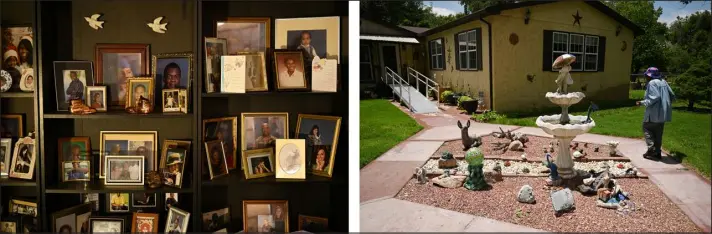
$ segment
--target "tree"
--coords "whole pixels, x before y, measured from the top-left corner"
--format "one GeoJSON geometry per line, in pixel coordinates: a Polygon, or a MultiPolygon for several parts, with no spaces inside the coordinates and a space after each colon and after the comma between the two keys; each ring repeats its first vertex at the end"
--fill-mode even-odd
{"type": "Polygon", "coordinates": [[[464,6],[465,10],[465,14],[468,14],[476,12],[489,6],[500,4],[504,4],[517,2],[514,0],[460,0],[460,4],[464,6]]]}
{"type": "Polygon", "coordinates": [[[380,20],[393,25],[398,25],[420,27],[433,28],[449,22],[463,16],[465,14],[459,13],[455,15],[441,16],[434,13],[433,12],[431,7],[427,6],[421,1],[396,1],[374,0],[366,0],[360,2],[360,10],[362,18],[363,17],[380,20]]]}
{"type": "Polygon", "coordinates": [[[666,36],[669,41],[670,45],[665,55],[669,58],[669,70],[675,73],[683,73],[675,78],[671,84],[677,95],[682,98],[688,101],[688,110],[694,110],[694,104],[700,100],[709,100],[712,95],[712,79],[710,63],[712,62],[712,35],[710,32],[712,26],[710,22],[712,18],[710,11],[697,12],[684,18],[679,17],[671,24],[666,36]]]}
{"type": "Polygon", "coordinates": [[[645,33],[636,37],[633,42],[633,55],[631,67],[631,72],[635,73],[642,69],[652,66],[658,67],[662,69],[666,68],[666,62],[664,52],[666,46],[665,41],[665,34],[667,29],[664,23],[659,23],[658,19],[662,13],[662,8],[655,8],[652,1],[605,1],[604,3],[643,29],[645,33]]]}
{"type": "Polygon", "coordinates": [[[712,81],[711,67],[708,61],[699,61],[692,66],[684,73],[676,78],[673,86],[672,86],[677,96],[688,101],[687,109],[693,112],[695,102],[701,100],[709,100],[712,95],[712,89],[710,85],[712,81]]]}

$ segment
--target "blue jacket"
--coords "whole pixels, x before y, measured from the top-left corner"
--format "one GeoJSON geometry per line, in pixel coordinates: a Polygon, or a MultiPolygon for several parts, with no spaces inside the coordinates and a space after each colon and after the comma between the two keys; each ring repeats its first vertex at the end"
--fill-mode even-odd
{"type": "Polygon", "coordinates": [[[676,98],[672,90],[666,81],[661,79],[651,79],[648,83],[646,89],[644,99],[641,103],[642,105],[646,106],[643,122],[647,122],[662,123],[671,121],[672,109],[671,103],[676,98]]]}

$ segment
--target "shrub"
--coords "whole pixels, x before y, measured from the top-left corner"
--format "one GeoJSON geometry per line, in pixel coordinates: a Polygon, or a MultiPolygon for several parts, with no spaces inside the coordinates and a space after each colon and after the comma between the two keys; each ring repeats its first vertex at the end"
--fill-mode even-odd
{"type": "Polygon", "coordinates": [[[709,98],[712,94],[712,86],[709,85],[712,81],[712,77],[710,65],[704,62],[700,62],[692,66],[684,73],[674,79],[671,85],[675,93],[680,99],[684,99],[688,101],[688,110],[694,110],[694,104],[702,100],[709,100],[709,98]]]}
{"type": "Polygon", "coordinates": [[[478,122],[489,122],[494,120],[498,120],[506,117],[505,115],[499,114],[495,111],[485,111],[484,113],[480,114],[473,114],[473,118],[478,122]]]}
{"type": "Polygon", "coordinates": [[[466,101],[470,101],[475,99],[465,95],[458,97],[458,101],[457,106],[461,108],[462,108],[462,102],[466,101]]]}
{"type": "Polygon", "coordinates": [[[447,96],[453,95],[455,93],[451,92],[453,91],[447,90],[443,92],[442,91],[440,98],[440,100],[445,100],[447,96]]]}

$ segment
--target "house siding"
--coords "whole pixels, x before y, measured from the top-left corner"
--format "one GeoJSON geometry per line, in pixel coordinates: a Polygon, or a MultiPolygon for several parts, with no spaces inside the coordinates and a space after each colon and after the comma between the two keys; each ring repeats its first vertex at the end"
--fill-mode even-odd
{"type": "Polygon", "coordinates": [[[585,92],[586,98],[578,105],[586,105],[590,101],[628,100],[630,67],[632,62],[633,32],[612,18],[583,2],[558,2],[502,11],[500,15],[495,15],[485,18],[492,23],[493,43],[493,69],[494,109],[500,112],[528,112],[536,109],[556,107],[543,96],[547,92],[552,92],[556,90],[555,80],[559,72],[542,71],[543,37],[543,30],[551,30],[595,35],[606,37],[605,62],[604,71],[598,72],[571,72],[574,84],[568,87],[568,91],[585,92]],[[516,32],[520,41],[515,45],[510,44],[509,35],[516,32]],[[582,18],[579,25],[573,25],[574,18],[572,16],[577,10],[582,18]],[[531,13],[529,24],[524,24],[524,15],[528,7],[531,13]],[[623,28],[617,37],[615,32],[618,24],[623,28]],[[627,43],[626,51],[621,51],[623,40],[627,43]],[[534,75],[533,82],[527,81],[527,75],[534,75]],[[587,87],[586,91],[582,91],[583,86],[587,87]]]}

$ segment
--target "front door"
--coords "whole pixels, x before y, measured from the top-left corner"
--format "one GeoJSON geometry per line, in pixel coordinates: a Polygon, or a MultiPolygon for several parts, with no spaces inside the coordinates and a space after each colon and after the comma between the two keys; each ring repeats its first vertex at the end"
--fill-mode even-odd
{"type": "Polygon", "coordinates": [[[397,44],[380,44],[380,48],[382,67],[382,74],[386,75],[386,67],[390,68],[393,71],[400,75],[400,65],[399,67],[400,62],[398,46],[397,44]]]}

